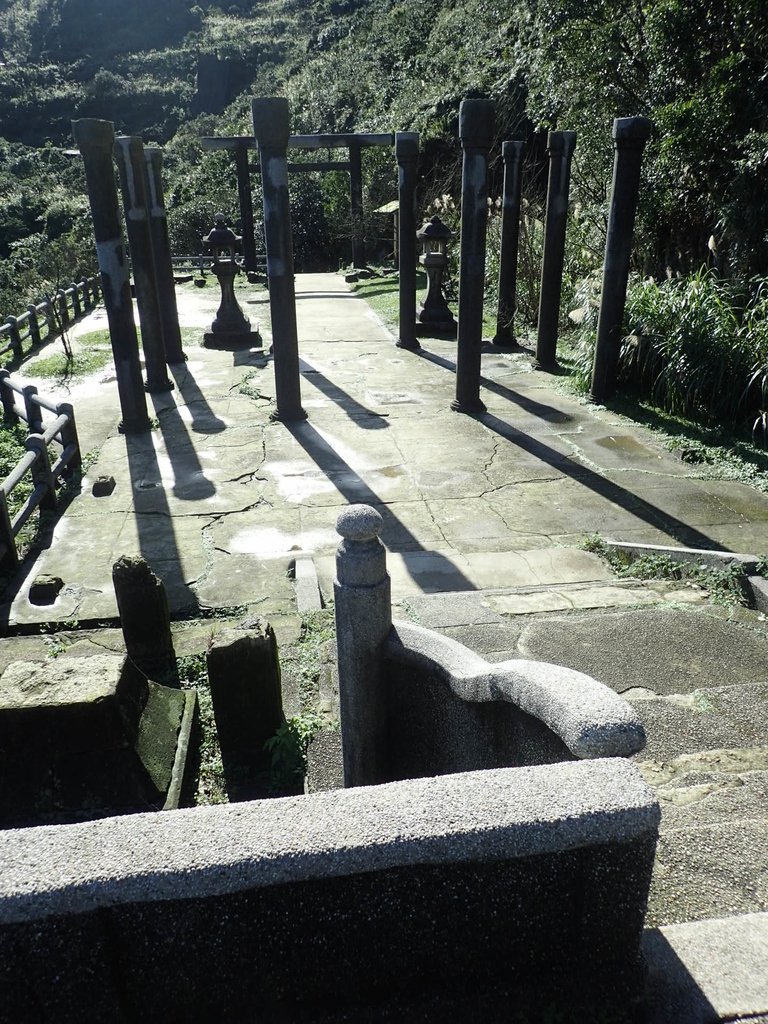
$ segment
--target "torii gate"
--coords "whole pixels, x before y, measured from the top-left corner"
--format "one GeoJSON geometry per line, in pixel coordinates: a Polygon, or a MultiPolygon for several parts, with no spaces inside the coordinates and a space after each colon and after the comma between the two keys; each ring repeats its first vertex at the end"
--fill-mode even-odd
{"type": "MultiPolygon", "coordinates": [[[[362,147],[394,146],[395,138],[393,133],[343,133],[335,134],[289,135],[288,149],[311,150],[347,148],[350,158],[345,161],[319,161],[287,164],[289,172],[337,171],[348,172],[350,176],[350,202],[352,226],[352,262],[354,267],[365,267],[365,254],[362,225],[363,200],[361,154],[362,147]]],[[[203,137],[202,144],[205,151],[228,150],[234,152],[243,234],[243,250],[245,270],[255,272],[257,268],[253,212],[248,157],[248,150],[257,148],[254,136],[230,136],[226,137],[203,137]]],[[[261,168],[254,168],[259,174],[261,168]]]]}
{"type": "MultiPolygon", "coordinates": [[[[362,261],[360,222],[362,203],[362,182],[359,152],[364,145],[393,145],[398,165],[400,331],[398,347],[415,350],[420,347],[415,335],[415,285],[416,281],[415,226],[415,187],[419,137],[417,133],[355,134],[289,136],[290,109],[285,97],[252,98],[254,137],[205,138],[204,146],[209,149],[231,149],[236,153],[240,197],[244,207],[244,231],[253,243],[253,219],[248,166],[248,150],[258,146],[263,189],[264,224],[273,344],[276,407],[270,418],[286,422],[303,420],[307,415],[301,405],[299,360],[288,186],[287,148],[313,149],[345,147],[349,149],[352,205],[355,220],[358,261],[362,261]]],[[[314,169],[329,169],[319,164],[314,169]]],[[[312,165],[302,164],[302,170],[312,165]]]]}

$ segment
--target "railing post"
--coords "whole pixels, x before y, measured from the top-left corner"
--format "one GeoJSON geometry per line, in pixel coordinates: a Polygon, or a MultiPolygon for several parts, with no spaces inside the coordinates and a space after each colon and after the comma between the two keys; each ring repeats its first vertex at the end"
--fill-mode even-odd
{"type": "Polygon", "coordinates": [[[44,314],[47,327],[47,331],[46,340],[48,340],[56,334],[57,330],[57,318],[55,310],[55,300],[53,294],[47,297],[42,304],[44,307],[44,314]]]}
{"type": "Polygon", "coordinates": [[[9,327],[9,338],[11,346],[15,359],[20,360],[23,355],[23,351],[20,333],[16,316],[7,316],[6,321],[9,327]]]}
{"type": "Polygon", "coordinates": [[[525,143],[521,141],[505,141],[502,145],[502,156],[504,167],[501,233],[498,288],[497,329],[491,344],[499,348],[515,350],[520,348],[514,336],[514,315],[516,307],[516,287],[522,183],[522,157],[525,143]]]}
{"type": "Polygon", "coordinates": [[[81,301],[80,293],[78,284],[73,281],[70,286],[72,290],[72,298],[73,312],[75,319],[81,316],[83,311],[81,301]]]}
{"type": "Polygon", "coordinates": [[[572,131],[548,133],[548,152],[550,160],[544,232],[544,248],[542,266],[535,368],[552,372],[559,370],[556,353],[566,235],[569,189],[572,158],[576,142],[576,133],[572,131]]]}
{"type": "Polygon", "coordinates": [[[292,235],[288,189],[287,150],[290,114],[288,101],[284,96],[252,99],[252,114],[254,133],[258,145],[262,177],[262,187],[269,295],[273,340],[273,351],[276,389],[276,409],[271,417],[276,420],[289,422],[306,419],[307,415],[301,405],[299,362],[292,235]]]}
{"type": "Polygon", "coordinates": [[[382,516],[373,508],[365,505],[350,505],[340,514],[337,521],[337,532],[343,537],[337,553],[334,587],[341,727],[345,787],[377,784],[385,779],[387,730],[385,694],[381,659],[383,643],[391,628],[391,584],[386,568],[386,552],[379,539],[383,524],[382,516]]]}
{"type": "Polygon", "coordinates": [[[175,287],[162,180],[163,151],[156,147],[146,147],[144,151],[147,193],[147,203],[158,300],[166,362],[172,364],[183,362],[187,358],[183,352],[175,287]]]}
{"type": "Polygon", "coordinates": [[[62,333],[68,326],[70,322],[70,316],[66,290],[60,289],[56,292],[55,300],[57,304],[59,322],[57,326],[62,333]]]}
{"type": "Polygon", "coordinates": [[[37,307],[35,304],[31,304],[26,308],[29,315],[29,331],[32,346],[39,346],[41,343],[41,335],[37,307]]]}
{"type": "Polygon", "coordinates": [[[27,385],[22,388],[22,393],[26,417],[27,427],[29,434],[34,434],[42,431],[42,414],[39,405],[33,401],[33,397],[37,395],[38,391],[37,387],[33,385],[27,385]]]}
{"type": "Polygon", "coordinates": [[[459,134],[463,152],[459,296],[456,373],[456,396],[451,405],[452,410],[471,414],[485,411],[485,406],[479,396],[480,382],[487,217],[487,182],[488,156],[494,133],[494,103],[486,99],[464,99],[460,105],[459,134]]]}
{"type": "Polygon", "coordinates": [[[25,440],[25,447],[28,451],[35,452],[37,456],[31,467],[31,474],[35,487],[42,485],[46,490],[39,502],[41,509],[52,510],[56,508],[56,500],[55,481],[52,473],[48,448],[44,438],[39,433],[33,433],[25,440]]]}
{"type": "Polygon", "coordinates": [[[146,372],[146,388],[151,393],[160,393],[172,390],[174,385],[167,373],[163,333],[163,324],[158,293],[146,191],[146,166],[141,138],[133,136],[122,136],[115,139],[115,156],[117,160],[125,213],[125,219],[135,286],[146,372]]]}
{"type": "Polygon", "coordinates": [[[594,402],[601,402],[612,396],[615,390],[635,218],[637,208],[643,151],[650,134],[652,123],[649,119],[639,116],[615,119],[613,125],[615,154],[603,272],[601,300],[594,357],[590,397],[594,402]]]}
{"type": "Polygon", "coordinates": [[[416,204],[416,177],[419,146],[419,134],[414,132],[397,132],[395,136],[395,150],[398,167],[398,198],[399,208],[398,249],[399,293],[399,336],[396,343],[397,347],[417,352],[421,347],[416,337],[416,233],[417,229],[416,204]]]}
{"type": "Polygon", "coordinates": [[[0,564],[8,560],[14,566],[18,564],[19,560],[11,521],[8,509],[7,498],[4,491],[0,486],[0,545],[4,545],[6,549],[4,553],[0,554],[0,564]]]}
{"type": "Polygon", "coordinates": [[[111,122],[93,119],[81,119],[72,123],[75,141],[83,157],[102,285],[117,376],[118,391],[122,416],[121,429],[126,433],[139,433],[151,429],[143,386],[131,296],[119,217],[113,160],[114,128],[111,122]]]}
{"type": "Polygon", "coordinates": [[[4,422],[14,424],[18,422],[18,416],[15,410],[15,404],[14,393],[10,384],[10,372],[3,367],[0,371],[0,400],[2,403],[4,422]]]}
{"type": "Polygon", "coordinates": [[[73,406],[69,403],[57,403],[56,410],[56,416],[66,415],[69,422],[60,430],[63,450],[71,445],[74,446],[74,453],[67,464],[67,473],[75,473],[81,471],[82,461],[82,454],[80,450],[73,406]]]}

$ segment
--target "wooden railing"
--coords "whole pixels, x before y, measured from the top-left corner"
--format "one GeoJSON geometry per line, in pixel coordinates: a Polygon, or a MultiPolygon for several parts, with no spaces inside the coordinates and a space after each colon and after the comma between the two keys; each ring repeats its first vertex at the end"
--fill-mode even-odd
{"type": "Polygon", "coordinates": [[[90,277],[61,289],[53,296],[37,304],[30,304],[26,311],[17,317],[9,315],[4,323],[0,323],[0,358],[10,352],[17,363],[31,350],[43,342],[60,335],[77,319],[96,305],[100,296],[99,277],[90,277]]]}
{"type": "Polygon", "coordinates": [[[57,506],[56,484],[59,477],[76,473],[81,467],[81,457],[72,404],[53,402],[38,394],[35,385],[25,385],[12,378],[8,370],[0,369],[0,395],[5,421],[11,423],[26,422],[29,432],[25,442],[26,453],[16,466],[0,485],[0,563],[18,564],[19,558],[16,537],[36,508],[55,510],[57,506]],[[32,490],[12,517],[9,509],[9,496],[29,472],[32,479],[32,490]]]}

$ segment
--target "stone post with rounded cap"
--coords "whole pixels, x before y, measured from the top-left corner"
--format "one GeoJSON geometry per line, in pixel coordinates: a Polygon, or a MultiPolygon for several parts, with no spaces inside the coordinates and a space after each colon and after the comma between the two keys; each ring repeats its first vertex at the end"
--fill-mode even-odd
{"type": "Polygon", "coordinates": [[[344,782],[345,787],[376,784],[385,780],[387,723],[383,690],[381,648],[391,628],[391,588],[386,566],[386,551],[379,538],[383,525],[381,514],[368,505],[349,505],[337,518],[337,532],[343,537],[337,552],[334,585],[344,782]]]}

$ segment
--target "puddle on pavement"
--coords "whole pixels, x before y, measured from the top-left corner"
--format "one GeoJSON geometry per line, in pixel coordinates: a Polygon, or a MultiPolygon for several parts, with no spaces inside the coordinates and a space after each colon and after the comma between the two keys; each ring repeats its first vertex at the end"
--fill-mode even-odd
{"type": "Polygon", "coordinates": [[[608,436],[596,439],[594,443],[600,447],[613,451],[623,452],[629,455],[636,455],[653,458],[658,458],[657,453],[653,451],[631,436],[613,435],[608,436]]]}
{"type": "Polygon", "coordinates": [[[271,527],[244,529],[233,535],[226,545],[227,550],[233,554],[249,554],[262,559],[276,559],[300,552],[313,552],[321,548],[335,547],[338,537],[334,530],[315,530],[292,533],[271,527]]]}
{"type": "Polygon", "coordinates": [[[411,393],[379,392],[366,392],[366,401],[371,404],[378,405],[409,404],[420,404],[420,399],[415,395],[411,393]]]}

